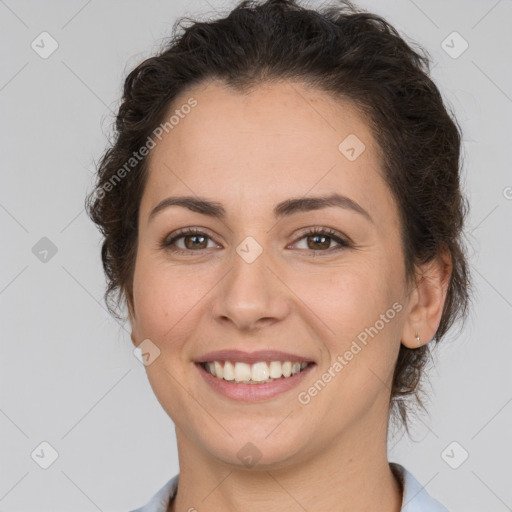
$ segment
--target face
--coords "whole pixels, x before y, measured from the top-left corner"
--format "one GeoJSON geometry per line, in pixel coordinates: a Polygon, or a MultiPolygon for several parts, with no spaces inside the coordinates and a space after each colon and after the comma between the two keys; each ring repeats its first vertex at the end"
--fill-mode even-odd
{"type": "Polygon", "coordinates": [[[147,181],[140,207],[138,248],[133,282],[132,339],[136,345],[149,338],[155,358],[145,369],[158,400],[177,426],[178,438],[191,444],[205,458],[241,467],[244,449],[269,468],[292,464],[350,439],[369,437],[387,423],[390,386],[405,322],[408,300],[397,207],[383,179],[376,144],[364,119],[351,104],[289,82],[259,87],[245,96],[214,81],[186,92],[174,102],[173,111],[192,97],[198,102],[151,150],[147,181]],[[161,201],[185,197],[214,203],[193,208],[161,201]],[[287,378],[287,361],[309,363],[301,372],[287,378]],[[216,361],[226,379],[209,374],[201,363],[216,361]],[[258,384],[235,382],[267,378],[272,369],[282,377],[258,384]],[[303,200],[335,196],[342,198],[325,204],[303,200]]]}

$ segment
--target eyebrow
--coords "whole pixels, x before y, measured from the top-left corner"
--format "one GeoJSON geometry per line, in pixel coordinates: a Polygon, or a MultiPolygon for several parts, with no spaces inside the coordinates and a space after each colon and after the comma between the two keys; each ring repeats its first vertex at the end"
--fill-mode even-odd
{"type": "MultiPolygon", "coordinates": [[[[354,211],[373,223],[373,219],[367,211],[355,201],[346,196],[335,193],[325,196],[291,198],[277,204],[274,208],[274,217],[278,219],[298,213],[311,211],[331,207],[338,207],[354,211]]],[[[180,196],[178,197],[168,197],[153,208],[148,218],[148,223],[160,212],[165,209],[172,206],[178,206],[186,208],[194,212],[209,216],[213,218],[222,219],[226,219],[226,211],[222,204],[202,197],[186,196],[180,196]]]]}

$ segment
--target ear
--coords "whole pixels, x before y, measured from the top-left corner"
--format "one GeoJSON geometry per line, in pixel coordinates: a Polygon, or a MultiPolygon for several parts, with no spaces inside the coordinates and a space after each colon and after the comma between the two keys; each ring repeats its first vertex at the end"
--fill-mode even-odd
{"type": "Polygon", "coordinates": [[[138,325],[133,306],[132,302],[129,298],[127,301],[127,306],[131,331],[130,337],[134,346],[137,347],[140,342],[137,342],[137,339],[139,339],[138,330],[138,325]]]}
{"type": "Polygon", "coordinates": [[[412,292],[409,304],[409,313],[402,332],[402,344],[409,348],[417,348],[430,342],[437,331],[441,318],[452,271],[452,260],[448,250],[444,250],[434,260],[419,267],[416,277],[416,286],[412,292]]]}

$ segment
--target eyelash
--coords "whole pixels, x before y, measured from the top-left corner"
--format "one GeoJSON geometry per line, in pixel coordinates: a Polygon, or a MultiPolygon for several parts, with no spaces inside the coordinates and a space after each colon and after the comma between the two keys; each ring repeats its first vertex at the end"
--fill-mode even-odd
{"type": "MultiPolygon", "coordinates": [[[[352,247],[354,245],[347,240],[341,237],[339,233],[329,228],[313,228],[301,234],[300,238],[298,238],[296,242],[308,237],[322,235],[334,241],[341,246],[337,248],[331,248],[323,250],[301,249],[301,251],[310,252],[315,256],[319,253],[325,253],[332,254],[333,252],[337,252],[343,249],[352,247]]],[[[200,249],[196,250],[176,248],[172,246],[176,241],[187,236],[198,235],[206,237],[208,239],[212,240],[212,238],[202,231],[195,228],[186,228],[175,233],[171,240],[167,235],[160,243],[160,248],[173,253],[191,255],[197,252],[201,252],[207,249],[200,249]]]]}

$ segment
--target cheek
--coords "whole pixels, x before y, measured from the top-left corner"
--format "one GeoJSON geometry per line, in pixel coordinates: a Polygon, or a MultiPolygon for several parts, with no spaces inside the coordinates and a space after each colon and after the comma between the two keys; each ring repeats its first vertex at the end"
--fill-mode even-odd
{"type": "Polygon", "coordinates": [[[390,273],[390,269],[377,258],[368,257],[365,262],[347,261],[334,267],[326,267],[314,272],[299,272],[294,278],[290,273],[289,277],[293,282],[293,291],[316,316],[318,321],[325,326],[325,332],[329,334],[329,338],[341,341],[355,338],[359,333],[379,320],[381,314],[385,314],[400,295],[399,282],[395,275],[390,273]]]}
{"type": "Polygon", "coordinates": [[[194,265],[184,265],[178,266],[159,261],[154,258],[146,257],[143,252],[137,262],[134,277],[134,302],[140,336],[151,337],[162,342],[170,336],[174,338],[187,326],[187,319],[197,314],[201,309],[201,297],[204,297],[213,286],[214,281],[213,276],[206,272],[199,272],[199,267],[194,265]]]}
{"type": "Polygon", "coordinates": [[[296,280],[293,289],[297,296],[303,298],[306,305],[314,314],[316,324],[322,334],[321,343],[327,352],[331,367],[337,365],[332,371],[336,376],[331,396],[325,393],[324,397],[328,403],[334,398],[337,402],[342,396],[346,404],[353,402],[353,397],[364,395],[370,402],[383,388],[383,382],[390,382],[399,346],[401,327],[400,311],[404,308],[397,300],[401,295],[400,280],[396,269],[392,271],[384,258],[369,258],[363,263],[348,262],[337,267],[312,274],[305,278],[303,273],[296,280]]]}
{"type": "Polygon", "coordinates": [[[182,417],[185,424],[192,424],[195,420],[188,416],[189,405],[181,383],[186,381],[190,366],[187,350],[187,342],[194,334],[197,323],[197,315],[204,315],[202,310],[204,303],[200,300],[211,286],[206,280],[200,277],[195,269],[168,265],[141,251],[134,273],[134,303],[136,315],[136,323],[137,343],[148,338],[159,348],[159,354],[152,363],[145,367],[149,382],[157,399],[169,416],[175,421],[182,417]]]}

